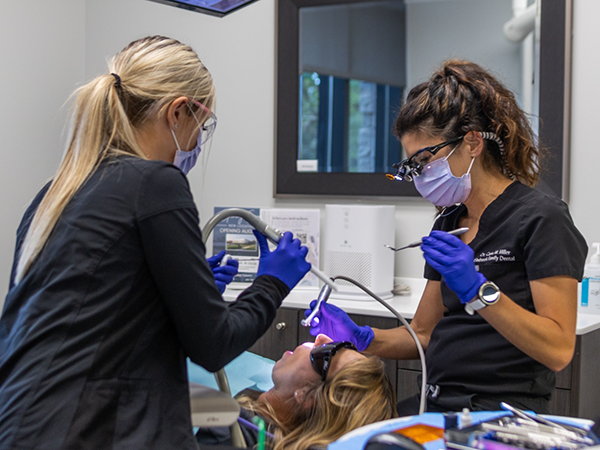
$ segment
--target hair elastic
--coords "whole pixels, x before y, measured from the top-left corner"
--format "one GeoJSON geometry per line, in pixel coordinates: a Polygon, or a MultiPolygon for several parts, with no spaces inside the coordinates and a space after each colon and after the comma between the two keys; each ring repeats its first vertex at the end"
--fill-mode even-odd
{"type": "Polygon", "coordinates": [[[495,133],[489,132],[480,132],[481,137],[486,140],[490,140],[495,142],[498,146],[501,154],[504,155],[504,145],[502,141],[495,133]]]}
{"type": "Polygon", "coordinates": [[[112,73],[111,74],[115,79],[115,87],[116,89],[120,89],[121,87],[121,79],[118,74],[112,73]]]}
{"type": "Polygon", "coordinates": [[[494,142],[498,145],[501,159],[502,162],[505,166],[505,171],[509,178],[515,179],[515,177],[511,170],[508,168],[508,164],[506,158],[505,150],[504,145],[502,141],[495,133],[489,132],[480,132],[482,138],[486,140],[490,140],[494,142]]]}

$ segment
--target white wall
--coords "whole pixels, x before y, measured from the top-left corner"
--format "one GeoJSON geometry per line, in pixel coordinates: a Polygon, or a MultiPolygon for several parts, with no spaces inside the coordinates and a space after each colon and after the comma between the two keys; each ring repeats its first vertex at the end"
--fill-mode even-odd
{"type": "Polygon", "coordinates": [[[600,2],[596,0],[574,0],[573,33],[572,101],[571,140],[570,204],[571,212],[576,224],[585,236],[589,246],[594,242],[600,242],[600,143],[598,131],[600,120],[600,90],[597,85],[600,72],[600,54],[596,45],[600,40],[600,29],[597,22],[600,15],[600,2]]]}
{"type": "MultiPolygon", "coordinates": [[[[214,206],[301,207],[321,207],[326,203],[374,203],[397,205],[397,244],[410,242],[428,232],[434,211],[423,199],[321,199],[277,200],[272,198],[275,103],[275,0],[261,0],[227,17],[219,19],[143,0],[31,0],[27,2],[0,3],[0,34],[2,38],[0,84],[0,135],[2,139],[3,163],[0,167],[0,286],[6,290],[14,243],[14,233],[25,206],[39,188],[55,171],[62,152],[60,140],[64,115],[58,112],[61,104],[77,85],[106,70],[105,60],[133,39],[150,34],[162,33],[178,38],[194,47],[213,74],[217,88],[219,124],[214,138],[206,177],[199,168],[191,172],[189,179],[204,223],[210,217],[214,206]]],[[[600,67],[600,58],[593,45],[600,37],[594,22],[600,12],[597,0],[575,0],[574,78],[571,207],[575,221],[589,241],[600,241],[600,215],[594,198],[600,190],[600,178],[595,172],[600,165],[596,119],[600,93],[595,88],[595,78],[600,67]]],[[[396,275],[420,277],[422,273],[422,259],[418,250],[410,250],[397,255],[396,275]]]]}
{"type": "Polygon", "coordinates": [[[512,0],[463,0],[441,1],[417,1],[406,5],[407,28],[407,82],[410,87],[427,80],[432,72],[447,58],[459,58],[474,61],[491,71],[519,97],[521,90],[521,50],[520,46],[507,40],[503,32],[503,24],[512,18],[512,0]]]}
{"type": "Polygon", "coordinates": [[[62,155],[63,147],[61,136],[67,111],[61,108],[76,84],[84,79],[84,2],[77,0],[33,0],[12,2],[1,0],[0,8],[0,135],[2,162],[0,166],[0,308],[7,288],[14,249],[16,228],[27,205],[44,182],[52,176],[62,155]]]}

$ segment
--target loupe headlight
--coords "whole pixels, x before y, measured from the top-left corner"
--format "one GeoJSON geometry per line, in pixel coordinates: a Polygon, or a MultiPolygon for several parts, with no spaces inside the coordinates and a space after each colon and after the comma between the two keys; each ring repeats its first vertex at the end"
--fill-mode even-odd
{"type": "Polygon", "coordinates": [[[412,182],[415,177],[420,175],[422,170],[421,165],[409,159],[406,159],[402,161],[394,164],[392,166],[396,171],[395,175],[390,174],[386,174],[386,177],[391,180],[412,182]]]}

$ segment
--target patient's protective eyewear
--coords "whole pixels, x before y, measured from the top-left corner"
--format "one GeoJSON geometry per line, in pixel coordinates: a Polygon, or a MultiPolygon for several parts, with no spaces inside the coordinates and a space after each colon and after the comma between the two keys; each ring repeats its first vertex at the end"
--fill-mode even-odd
{"type": "Polygon", "coordinates": [[[322,381],[326,380],[331,361],[333,357],[340,350],[344,348],[350,349],[356,351],[358,351],[354,344],[348,341],[344,341],[340,342],[333,342],[317,346],[316,346],[311,350],[310,357],[312,366],[317,373],[321,375],[322,381]]]}
{"type": "Polygon", "coordinates": [[[190,101],[208,114],[208,117],[202,126],[201,126],[199,142],[201,145],[207,142],[212,136],[215,130],[217,123],[217,118],[215,114],[209,109],[196,100],[190,101]]]}
{"type": "Polygon", "coordinates": [[[393,168],[397,169],[396,175],[386,174],[386,175],[390,180],[407,181],[412,182],[415,177],[420,175],[423,169],[433,157],[436,154],[443,148],[464,138],[464,135],[441,143],[434,146],[424,148],[418,151],[412,156],[398,163],[393,164],[393,168]]]}

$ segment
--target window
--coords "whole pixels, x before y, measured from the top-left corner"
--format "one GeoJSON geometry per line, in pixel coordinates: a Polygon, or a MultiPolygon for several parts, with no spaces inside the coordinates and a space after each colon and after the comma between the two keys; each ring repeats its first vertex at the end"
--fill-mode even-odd
{"type": "Polygon", "coordinates": [[[403,89],[399,87],[359,80],[342,78],[313,72],[304,72],[300,78],[300,115],[298,160],[315,160],[317,172],[334,172],[377,173],[389,171],[392,164],[401,159],[400,144],[391,132],[391,126],[400,106],[403,89]]]}

